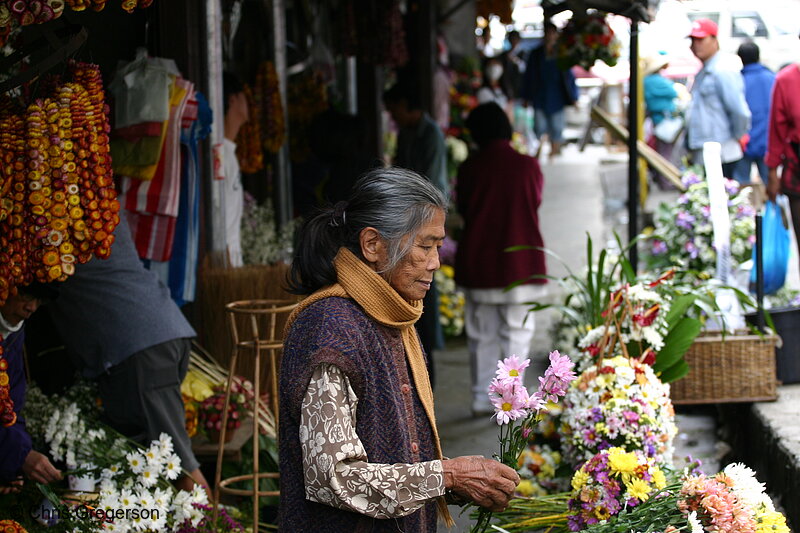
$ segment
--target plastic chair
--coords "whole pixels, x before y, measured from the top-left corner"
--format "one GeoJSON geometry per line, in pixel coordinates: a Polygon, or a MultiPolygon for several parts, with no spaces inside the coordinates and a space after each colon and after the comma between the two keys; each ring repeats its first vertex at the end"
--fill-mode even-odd
{"type": "MultiPolygon", "coordinates": [[[[258,532],[259,497],[279,496],[279,491],[265,491],[259,489],[260,479],[279,479],[279,472],[259,472],[259,410],[264,407],[260,399],[261,392],[260,387],[261,362],[262,354],[266,354],[270,370],[270,379],[267,387],[270,397],[270,405],[275,417],[276,439],[278,434],[278,358],[283,346],[282,332],[277,331],[278,317],[283,314],[288,315],[296,306],[298,302],[291,300],[244,300],[229,303],[225,306],[230,322],[232,338],[234,344],[226,387],[226,393],[220,432],[220,445],[218,450],[215,479],[214,496],[215,502],[219,502],[220,493],[244,496],[251,495],[253,500],[254,531],[258,532]],[[232,382],[236,373],[237,364],[240,354],[252,356],[254,360],[253,382],[254,388],[253,419],[253,473],[221,479],[222,462],[232,382]],[[234,483],[251,480],[253,484],[253,489],[239,489],[229,486],[234,483]],[[266,321],[266,328],[259,327],[266,321]],[[244,318],[245,325],[238,318],[244,318]]],[[[217,506],[213,509],[216,516],[217,506]]]]}

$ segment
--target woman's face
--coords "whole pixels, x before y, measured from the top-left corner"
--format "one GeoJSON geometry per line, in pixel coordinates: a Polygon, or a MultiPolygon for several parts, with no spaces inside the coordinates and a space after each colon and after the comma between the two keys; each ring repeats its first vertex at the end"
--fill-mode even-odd
{"type": "Polygon", "coordinates": [[[437,209],[433,218],[422,227],[415,237],[411,249],[392,272],[382,274],[389,284],[407,301],[421,300],[430,288],[435,270],[439,269],[439,251],[445,236],[445,211],[437,209]]]}

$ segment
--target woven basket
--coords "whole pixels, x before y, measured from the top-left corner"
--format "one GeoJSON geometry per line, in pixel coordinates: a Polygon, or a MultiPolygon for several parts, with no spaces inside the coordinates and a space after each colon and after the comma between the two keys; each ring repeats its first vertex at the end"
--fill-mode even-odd
{"type": "Polygon", "coordinates": [[[771,401],[777,399],[777,388],[775,346],[778,336],[736,335],[727,335],[723,338],[720,334],[700,335],[684,356],[691,370],[685,377],[671,384],[671,396],[673,404],[697,404],[771,401]]]}

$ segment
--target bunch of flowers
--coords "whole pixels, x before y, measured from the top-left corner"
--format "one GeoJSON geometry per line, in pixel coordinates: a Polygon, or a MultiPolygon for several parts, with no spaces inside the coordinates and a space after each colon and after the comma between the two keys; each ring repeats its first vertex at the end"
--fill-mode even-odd
{"type": "Polygon", "coordinates": [[[465,297],[462,291],[459,291],[455,283],[453,266],[443,265],[434,274],[439,294],[439,301],[440,321],[445,335],[449,337],[456,337],[462,334],[464,329],[464,315],[465,297]]]}
{"type": "Polygon", "coordinates": [[[469,137],[465,126],[465,121],[470,111],[478,105],[476,94],[482,84],[482,77],[480,66],[477,61],[471,58],[465,58],[457,65],[453,75],[453,83],[450,88],[450,121],[448,130],[445,132],[447,136],[456,138],[466,141],[469,137]]]}
{"type": "Polygon", "coordinates": [[[673,443],[677,430],[674,420],[674,409],[669,396],[669,387],[658,379],[650,366],[623,356],[616,356],[589,367],[574,381],[564,400],[564,412],[561,418],[563,442],[565,457],[575,467],[603,450],[616,447],[629,451],[640,450],[646,458],[660,465],[670,464],[674,450],[673,443]]]}
{"type": "Polygon", "coordinates": [[[773,503],[764,491],[764,485],[756,480],[754,471],[741,464],[730,464],[720,473],[712,477],[701,475],[689,477],[684,482],[678,496],[677,506],[687,517],[693,531],[722,531],[734,533],[756,531],[789,531],[784,516],[775,510],[773,503]]]}
{"type": "Polygon", "coordinates": [[[639,451],[627,451],[617,446],[598,453],[583,465],[572,478],[572,497],[568,504],[570,512],[568,519],[568,526],[571,531],[579,531],[592,524],[607,520],[624,509],[631,509],[645,501],[655,492],[666,487],[666,477],[660,468],[654,462],[639,451]]]}
{"type": "Polygon", "coordinates": [[[245,192],[244,210],[241,225],[241,237],[244,265],[267,265],[290,260],[292,254],[294,234],[300,223],[300,219],[294,219],[277,228],[275,213],[270,198],[259,206],[251,195],[245,192]]]}
{"type": "MultiPolygon", "coordinates": [[[[170,482],[183,473],[180,459],[174,451],[171,438],[165,433],[144,448],[130,441],[101,424],[95,417],[96,409],[88,405],[80,405],[65,397],[46,397],[34,386],[29,391],[25,411],[29,429],[33,438],[45,444],[54,461],[66,463],[70,475],[87,477],[96,481],[98,497],[93,506],[93,513],[80,524],[79,531],[144,531],[148,532],[175,531],[186,524],[197,525],[205,515],[202,506],[208,503],[206,491],[197,486],[190,492],[175,489],[170,482]],[[130,510],[120,517],[118,509],[130,510]]],[[[61,510],[66,504],[52,494],[51,502],[61,510]]]]}
{"type": "Polygon", "coordinates": [[[563,71],[577,64],[588,71],[598,59],[610,66],[616,65],[621,49],[621,45],[607,21],[605,14],[595,11],[590,11],[584,16],[573,16],[560,33],[556,47],[557,63],[563,71]]]}
{"type": "MultiPolygon", "coordinates": [[[[495,408],[494,417],[500,427],[500,452],[497,459],[506,465],[516,469],[520,455],[527,444],[530,435],[549,402],[556,402],[565,395],[570,384],[575,377],[571,360],[567,356],[555,351],[549,354],[550,364],[544,375],[539,377],[539,386],[536,392],[529,394],[523,383],[523,373],[530,363],[529,359],[521,360],[515,355],[498,362],[496,375],[489,387],[489,397],[495,408]]],[[[489,525],[492,513],[481,508],[471,532],[484,532],[489,525]]]]}
{"type": "Polygon", "coordinates": [[[566,465],[560,452],[549,444],[532,443],[528,445],[519,456],[517,472],[520,476],[521,480],[516,490],[517,494],[526,497],[537,497],[566,491],[569,487],[569,477],[560,475],[566,465]]]}
{"type": "MultiPolygon", "coordinates": [[[[716,268],[716,251],[713,245],[713,229],[710,216],[710,203],[707,183],[702,175],[691,169],[682,176],[682,182],[688,189],[673,203],[662,203],[657,210],[654,230],[646,237],[651,244],[647,261],[649,270],[661,270],[675,266],[696,271],[703,277],[712,277],[716,268]]],[[[755,212],[750,199],[749,189],[742,190],[736,181],[725,179],[725,187],[729,197],[728,208],[730,219],[730,248],[733,269],[750,258],[752,247],[755,241],[755,212]]]]}
{"type": "MultiPolygon", "coordinates": [[[[251,408],[253,394],[250,382],[234,380],[231,385],[231,390],[228,409],[227,430],[234,430],[240,427],[243,418],[251,408]]],[[[199,423],[207,431],[220,431],[222,427],[223,412],[225,400],[225,386],[216,387],[216,392],[201,402],[199,409],[199,423]]]]}
{"type": "Polygon", "coordinates": [[[646,531],[672,533],[687,531],[694,533],[713,533],[717,532],[734,533],[789,533],[785,517],[775,509],[773,502],[764,491],[764,486],[757,480],[753,471],[742,464],[730,464],[722,472],[710,477],[696,473],[685,474],[681,480],[667,486],[662,492],[639,505],[608,520],[589,527],[585,530],[594,533],[612,533],[620,531],[646,531]]]}
{"type": "Polygon", "coordinates": [[[5,165],[0,177],[0,303],[4,302],[15,286],[33,282],[65,281],[74,272],[76,263],[84,263],[94,256],[108,258],[114,238],[113,232],[119,221],[119,204],[113,184],[108,135],[109,127],[100,71],[97,65],[70,61],[68,70],[69,82],[50,79],[46,97],[35,100],[23,109],[8,100],[0,103],[0,157],[5,165]]]}

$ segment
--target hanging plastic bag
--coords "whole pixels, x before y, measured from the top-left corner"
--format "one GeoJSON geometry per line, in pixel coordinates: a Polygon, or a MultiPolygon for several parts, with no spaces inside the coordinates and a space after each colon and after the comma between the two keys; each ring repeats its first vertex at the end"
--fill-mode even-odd
{"type": "MultiPolygon", "coordinates": [[[[779,290],[784,284],[787,272],[790,249],[790,236],[782,215],[783,211],[777,202],[770,201],[766,204],[762,222],[762,241],[764,290],[764,294],[771,294],[779,290]]],[[[751,273],[751,283],[756,283],[757,264],[756,260],[757,254],[757,247],[753,246],[753,261],[754,267],[751,273]]],[[[786,199],[779,196],[778,203],[786,199]]]]}

